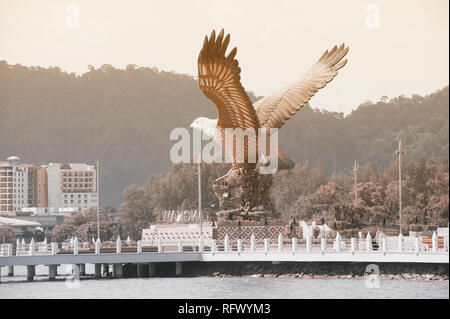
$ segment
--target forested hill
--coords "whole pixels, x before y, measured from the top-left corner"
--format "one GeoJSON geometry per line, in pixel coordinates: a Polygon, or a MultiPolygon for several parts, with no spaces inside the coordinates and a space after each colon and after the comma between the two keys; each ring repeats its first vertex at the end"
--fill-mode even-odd
{"type": "MultiPolygon", "coordinates": [[[[169,151],[174,142],[169,141],[169,132],[176,127],[188,127],[192,120],[199,116],[216,117],[216,108],[201,92],[196,81],[192,76],[159,71],[155,68],[129,66],[123,70],[106,65],[96,69],[92,67],[81,76],[66,73],[57,68],[26,67],[19,65],[8,65],[6,61],[0,61],[0,161],[11,155],[18,155],[25,163],[76,162],[101,163],[101,177],[102,205],[117,207],[121,204],[123,189],[132,184],[145,184],[149,176],[165,172],[170,166],[169,151]]],[[[449,101],[448,86],[428,96],[399,97],[374,104],[367,102],[344,118],[342,114],[320,111],[306,107],[290,120],[280,132],[280,147],[296,161],[308,161],[312,165],[321,163],[330,172],[350,169],[355,159],[362,164],[371,161],[386,167],[394,158],[399,136],[409,158],[415,158],[425,153],[428,157],[449,158],[449,101]]]]}

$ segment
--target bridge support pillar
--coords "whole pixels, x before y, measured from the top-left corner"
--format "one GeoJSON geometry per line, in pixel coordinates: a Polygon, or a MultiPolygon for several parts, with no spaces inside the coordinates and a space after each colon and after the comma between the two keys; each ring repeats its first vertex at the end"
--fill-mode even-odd
{"type": "Polygon", "coordinates": [[[155,264],[153,263],[149,263],[148,266],[149,269],[148,274],[149,277],[154,277],[156,275],[156,271],[155,264]]]}
{"type": "Polygon", "coordinates": [[[80,265],[78,264],[74,264],[72,270],[73,280],[80,280],[80,265]]]}
{"type": "Polygon", "coordinates": [[[85,268],[85,264],[81,264],[79,265],[80,269],[80,276],[85,276],[86,273],[85,268]]]}
{"type": "Polygon", "coordinates": [[[35,265],[27,265],[27,279],[28,281],[32,281],[34,280],[35,272],[35,265]]]}
{"type": "Polygon", "coordinates": [[[120,263],[113,265],[113,277],[116,278],[122,278],[123,274],[123,265],[120,263]]]}
{"type": "Polygon", "coordinates": [[[48,266],[49,268],[49,280],[54,280],[56,279],[57,271],[57,265],[50,265],[48,266]]]}
{"type": "Polygon", "coordinates": [[[101,278],[101,268],[102,264],[95,264],[95,278],[101,278]]]}
{"type": "Polygon", "coordinates": [[[144,277],[144,266],[145,265],[137,263],[139,264],[136,264],[136,274],[138,278],[140,278],[144,277]]]}
{"type": "Polygon", "coordinates": [[[108,275],[109,273],[109,264],[106,263],[102,265],[103,269],[102,273],[105,275],[108,275]]]}
{"type": "Polygon", "coordinates": [[[14,276],[14,266],[8,266],[8,276],[10,277],[14,276]]]}
{"type": "Polygon", "coordinates": [[[176,276],[180,276],[182,273],[182,262],[176,262],[175,267],[175,274],[176,276]]]}

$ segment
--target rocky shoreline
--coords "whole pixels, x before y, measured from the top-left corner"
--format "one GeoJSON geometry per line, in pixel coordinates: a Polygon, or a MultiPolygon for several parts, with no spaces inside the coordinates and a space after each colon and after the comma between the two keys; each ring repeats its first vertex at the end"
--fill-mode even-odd
{"type": "Polygon", "coordinates": [[[303,263],[287,262],[274,263],[268,262],[213,262],[207,263],[187,262],[183,264],[183,276],[192,277],[204,276],[217,277],[245,277],[284,278],[303,278],[326,279],[330,278],[353,279],[366,279],[369,275],[374,274],[372,269],[378,267],[379,271],[378,275],[380,279],[393,280],[403,280],[442,281],[449,279],[449,264],[426,264],[404,263],[384,263],[372,264],[368,263],[310,262],[303,263]]]}

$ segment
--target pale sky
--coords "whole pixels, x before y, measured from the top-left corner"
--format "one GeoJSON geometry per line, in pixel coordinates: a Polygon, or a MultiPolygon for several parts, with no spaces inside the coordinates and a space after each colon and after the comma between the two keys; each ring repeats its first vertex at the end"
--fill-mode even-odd
{"type": "Polygon", "coordinates": [[[321,55],[325,50],[343,42],[349,45],[348,63],[332,83],[318,93],[310,102],[313,107],[348,113],[366,100],[378,101],[384,94],[390,98],[404,94],[428,94],[449,84],[449,0],[382,0],[374,1],[356,0],[328,1],[270,0],[221,1],[203,0],[163,0],[156,1],[120,0],[38,0],[0,0],[0,59],[12,64],[18,63],[28,66],[58,66],[66,71],[80,74],[86,71],[89,64],[98,67],[105,63],[120,68],[132,63],[141,66],[155,66],[162,70],[196,75],[198,54],[205,36],[213,29],[225,28],[231,35],[230,49],[237,45],[243,86],[259,95],[268,95],[298,79],[321,55]],[[79,21],[75,16],[79,7],[79,21]]]}

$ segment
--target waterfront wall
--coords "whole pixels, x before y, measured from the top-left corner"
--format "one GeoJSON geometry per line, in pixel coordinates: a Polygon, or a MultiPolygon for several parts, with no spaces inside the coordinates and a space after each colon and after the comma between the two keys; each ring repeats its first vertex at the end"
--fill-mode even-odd
{"type": "Polygon", "coordinates": [[[202,276],[223,277],[243,276],[260,277],[279,277],[312,278],[364,278],[371,274],[376,274],[373,269],[379,268],[379,278],[392,279],[431,280],[448,280],[449,276],[449,265],[445,264],[425,263],[421,264],[413,263],[374,263],[355,262],[306,262],[302,263],[294,262],[283,262],[279,263],[267,262],[211,262],[207,263],[197,262],[187,262],[183,264],[183,276],[192,277],[202,276]]]}

